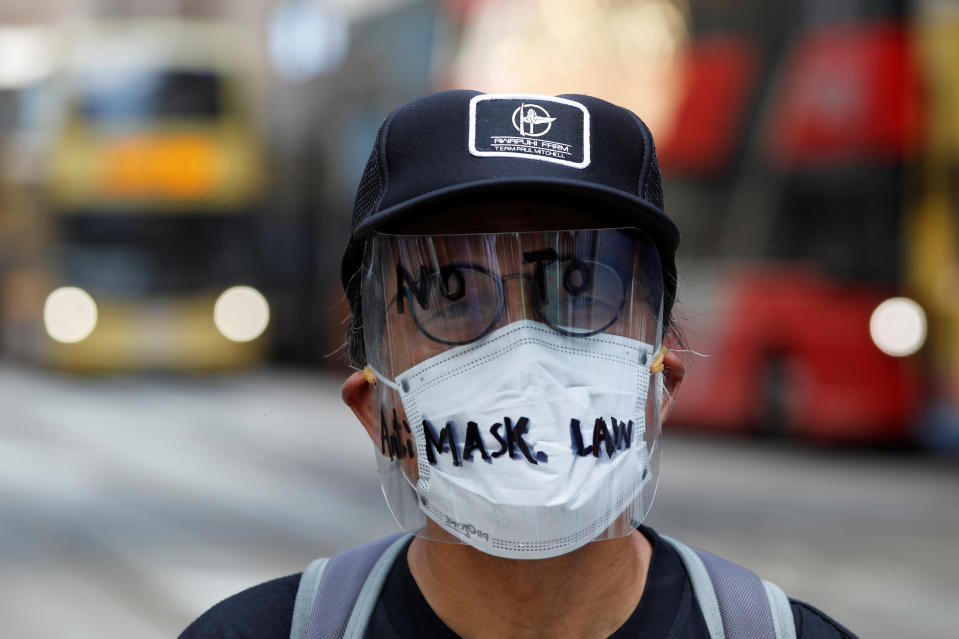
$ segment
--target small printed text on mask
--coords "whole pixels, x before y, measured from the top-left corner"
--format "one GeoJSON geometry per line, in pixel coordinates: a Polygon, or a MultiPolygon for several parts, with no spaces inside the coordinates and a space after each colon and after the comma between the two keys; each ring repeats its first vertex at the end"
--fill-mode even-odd
{"type": "MultiPolygon", "coordinates": [[[[522,461],[535,465],[548,463],[548,455],[542,451],[535,451],[533,446],[527,439],[531,425],[529,418],[521,416],[515,419],[504,417],[503,421],[495,423],[488,428],[489,433],[499,446],[497,450],[488,450],[483,440],[479,423],[471,421],[467,422],[463,441],[461,446],[457,436],[460,431],[452,420],[439,430],[427,419],[423,420],[427,459],[430,464],[437,465],[437,455],[450,455],[454,466],[461,466],[464,461],[473,462],[477,457],[487,463],[492,463],[494,459],[501,458],[522,461]]],[[[592,456],[613,458],[617,452],[631,448],[634,431],[634,421],[621,421],[612,417],[608,421],[601,416],[594,420],[591,439],[585,439],[581,422],[574,418],[570,420],[570,446],[574,454],[580,457],[592,456]]],[[[400,420],[394,409],[391,422],[387,423],[386,415],[381,410],[381,453],[393,459],[415,458],[415,452],[410,429],[406,420],[400,420]]]]}
{"type": "Polygon", "coordinates": [[[472,524],[456,521],[447,515],[445,519],[447,525],[452,527],[459,533],[467,538],[475,537],[480,538],[486,541],[489,541],[489,534],[477,528],[472,524]]]}

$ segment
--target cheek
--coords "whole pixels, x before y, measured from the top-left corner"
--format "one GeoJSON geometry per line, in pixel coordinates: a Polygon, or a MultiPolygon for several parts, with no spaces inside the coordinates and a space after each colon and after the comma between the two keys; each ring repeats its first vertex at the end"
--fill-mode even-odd
{"type": "Polygon", "coordinates": [[[629,299],[619,314],[615,323],[603,332],[637,340],[655,346],[657,339],[657,330],[658,320],[652,313],[648,305],[644,303],[630,305],[629,299]]]}
{"type": "Polygon", "coordinates": [[[420,331],[408,310],[401,314],[391,309],[386,320],[385,334],[379,344],[379,349],[381,353],[381,361],[390,363],[391,369],[383,372],[394,378],[401,373],[415,365],[447,350],[449,346],[439,343],[428,338],[420,331]]]}
{"type": "Polygon", "coordinates": [[[662,374],[653,374],[650,379],[645,410],[646,422],[646,429],[644,435],[647,451],[652,451],[655,439],[660,430],[658,426],[660,422],[661,411],[661,407],[657,399],[659,395],[656,390],[660,385],[654,381],[656,376],[662,374]]]}

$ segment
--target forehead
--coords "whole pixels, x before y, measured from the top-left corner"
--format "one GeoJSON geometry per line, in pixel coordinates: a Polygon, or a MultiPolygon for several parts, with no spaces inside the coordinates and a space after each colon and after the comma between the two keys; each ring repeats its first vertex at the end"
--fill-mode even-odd
{"type": "Polygon", "coordinates": [[[605,226],[599,218],[583,209],[549,203],[542,203],[525,200],[488,200],[490,201],[462,202],[428,210],[416,215],[415,219],[402,220],[384,230],[390,233],[424,235],[466,233],[490,233],[561,230],[596,228],[605,226]]]}

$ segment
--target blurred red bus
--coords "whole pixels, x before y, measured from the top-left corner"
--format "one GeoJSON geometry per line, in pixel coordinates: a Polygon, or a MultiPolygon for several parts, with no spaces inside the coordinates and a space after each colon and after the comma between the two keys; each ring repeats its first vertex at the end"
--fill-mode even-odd
{"type": "MultiPolygon", "coordinates": [[[[679,126],[659,136],[669,210],[679,217],[687,253],[696,256],[685,268],[685,333],[691,347],[710,356],[691,359],[692,370],[672,418],[677,425],[719,431],[757,431],[825,441],[892,443],[915,439],[932,405],[951,405],[949,422],[959,413],[959,393],[956,389],[956,314],[929,292],[939,265],[956,262],[955,244],[939,251],[936,265],[927,265],[930,239],[955,233],[956,201],[929,173],[945,170],[929,161],[928,142],[943,125],[930,115],[947,97],[929,92],[929,86],[956,84],[949,77],[930,72],[938,64],[959,61],[959,48],[945,44],[959,35],[959,27],[877,6],[867,14],[836,20],[807,19],[783,25],[779,45],[749,32],[708,28],[694,33],[684,61],[686,89],[674,116],[679,126]],[[938,38],[939,47],[922,48],[938,38]],[[927,344],[926,318],[932,323],[927,344]]],[[[941,155],[946,165],[956,157],[957,144],[941,155]]]]}

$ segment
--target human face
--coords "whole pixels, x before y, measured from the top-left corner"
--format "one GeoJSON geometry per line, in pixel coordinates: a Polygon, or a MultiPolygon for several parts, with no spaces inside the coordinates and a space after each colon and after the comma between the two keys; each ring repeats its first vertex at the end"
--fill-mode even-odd
{"type": "MultiPolygon", "coordinates": [[[[418,302],[407,297],[405,312],[391,316],[383,312],[385,301],[397,298],[395,270],[381,267],[380,290],[375,297],[382,303],[380,317],[373,319],[383,329],[375,337],[367,332],[366,342],[388,347],[388,356],[370,357],[379,378],[393,381],[389,383],[369,384],[370,377],[355,373],[343,387],[343,398],[362,422],[380,454],[377,458],[388,503],[402,527],[430,539],[457,540],[429,518],[424,519],[417,492],[421,467],[430,466],[422,444],[423,430],[409,423],[397,384],[402,385],[397,374],[452,347],[427,338],[414,320],[409,306],[418,302]]],[[[412,223],[387,229],[390,233],[506,233],[513,235],[530,231],[554,231],[543,236],[562,237],[557,229],[596,229],[606,225],[588,213],[567,207],[513,202],[473,204],[444,209],[412,223]]],[[[467,240],[458,244],[441,241],[423,243],[437,250],[413,251],[412,255],[432,259],[433,267],[447,261],[482,260],[483,265],[503,277],[535,267],[516,259],[523,249],[506,258],[499,250],[485,253],[467,240]]],[[[644,304],[647,297],[637,292],[625,313],[603,333],[617,334],[659,346],[658,321],[653,319],[660,304],[644,304]]],[[[503,295],[508,312],[499,319],[501,324],[513,318],[534,319],[535,308],[529,303],[533,278],[517,277],[503,281],[503,295]]],[[[666,399],[653,390],[646,403],[645,428],[641,440],[649,454],[654,475],[659,460],[660,405],[666,399]]],[[[662,286],[656,251],[634,251],[634,274],[644,273],[648,284],[662,286]]],[[[682,366],[674,356],[667,355],[668,377],[655,377],[655,383],[664,382],[674,395],[682,376],[682,366]]],[[[370,281],[364,279],[364,322],[369,325],[375,300],[365,294],[370,281]]],[[[596,426],[591,437],[587,423],[584,446],[596,441],[596,426]]],[[[392,252],[378,256],[395,258],[396,238],[386,244],[392,252]]],[[[624,512],[621,530],[630,529],[630,520],[624,512]]],[[[503,414],[512,415],[520,406],[504,407],[503,414]]],[[[415,263],[410,262],[407,270],[419,276],[415,263]]],[[[457,433],[457,441],[463,443],[464,432],[457,433]]],[[[475,392],[481,393],[486,389],[476,385],[475,392]]],[[[364,278],[374,272],[364,268],[364,278]]],[[[456,404],[458,399],[442,394],[456,404]]],[[[493,473],[503,464],[491,466],[493,473]]],[[[529,439],[535,447],[540,440],[529,439]]],[[[393,268],[397,263],[386,259],[393,268]]],[[[476,468],[486,468],[478,461],[476,468]]],[[[442,418],[436,427],[443,428],[442,418]]]]}
{"type": "MultiPolygon", "coordinates": [[[[594,424],[594,410],[606,415],[630,415],[640,429],[646,451],[652,450],[658,422],[644,382],[649,373],[642,371],[657,344],[662,285],[656,249],[638,231],[596,230],[602,223],[571,208],[510,204],[473,205],[434,213],[430,219],[391,230],[398,235],[378,234],[370,240],[361,275],[368,360],[380,380],[370,413],[359,412],[379,450],[384,489],[404,526],[415,528],[422,515],[410,490],[429,490],[431,472],[484,477],[520,470],[517,466],[553,460],[543,482],[569,464],[580,473],[600,460],[598,454],[575,463],[568,448],[580,441],[579,456],[605,432],[594,424]],[[531,447],[541,446],[550,453],[516,462],[513,456],[490,467],[475,465],[464,441],[495,451],[498,419],[509,429],[508,416],[531,447]],[[586,440],[580,438],[579,417],[587,424],[586,440]],[[446,468],[450,455],[456,467],[462,454],[464,467],[446,468]],[[431,369],[438,373],[434,381],[420,375],[431,369]],[[445,384],[442,391],[430,391],[434,382],[445,384]],[[602,320],[591,324],[598,309],[602,320]],[[540,260],[539,254],[548,251],[553,255],[540,260]],[[449,367],[450,357],[463,359],[449,367]],[[427,230],[452,234],[423,234],[427,230]],[[600,287],[603,272],[610,275],[600,287]],[[593,338],[577,343],[577,336],[593,338]]],[[[508,491],[519,487],[508,483],[500,487],[508,491]]]]}

